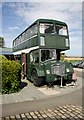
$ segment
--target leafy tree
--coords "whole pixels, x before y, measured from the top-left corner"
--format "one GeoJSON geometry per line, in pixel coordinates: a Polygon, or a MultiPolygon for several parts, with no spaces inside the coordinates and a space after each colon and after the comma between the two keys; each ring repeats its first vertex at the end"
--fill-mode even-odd
{"type": "Polygon", "coordinates": [[[63,59],[67,56],[66,55],[65,53],[61,53],[60,55],[60,59],[63,61],[65,60],[63,59]]]}
{"type": "Polygon", "coordinates": [[[0,37],[0,47],[4,47],[5,43],[4,38],[2,37],[0,37]]]}

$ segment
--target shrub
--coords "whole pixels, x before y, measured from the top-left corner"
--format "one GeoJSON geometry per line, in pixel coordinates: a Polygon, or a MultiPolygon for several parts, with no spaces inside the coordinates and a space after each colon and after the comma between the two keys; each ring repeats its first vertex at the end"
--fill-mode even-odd
{"type": "Polygon", "coordinates": [[[2,94],[5,93],[5,94],[8,93],[18,92],[20,89],[21,75],[21,65],[18,63],[14,61],[6,60],[2,60],[2,94]]]}
{"type": "Polygon", "coordinates": [[[3,60],[7,60],[7,59],[4,55],[0,55],[0,61],[3,60]]]}

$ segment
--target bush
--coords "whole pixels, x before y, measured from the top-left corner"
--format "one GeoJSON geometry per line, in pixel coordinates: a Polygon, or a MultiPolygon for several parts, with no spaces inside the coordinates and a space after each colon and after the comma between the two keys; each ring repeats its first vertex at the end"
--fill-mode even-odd
{"type": "Polygon", "coordinates": [[[3,60],[7,60],[7,59],[4,55],[0,55],[0,61],[3,60]]]}
{"type": "Polygon", "coordinates": [[[2,94],[5,93],[3,94],[9,93],[18,92],[20,90],[21,76],[21,65],[18,63],[14,61],[6,60],[2,60],[2,94]]]}

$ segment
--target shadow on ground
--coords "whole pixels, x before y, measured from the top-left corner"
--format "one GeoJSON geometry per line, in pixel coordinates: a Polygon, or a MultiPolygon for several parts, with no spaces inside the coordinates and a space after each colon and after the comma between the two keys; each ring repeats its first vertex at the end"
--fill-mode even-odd
{"type": "Polygon", "coordinates": [[[28,85],[26,82],[21,81],[21,85],[20,88],[22,89],[28,85]]]}

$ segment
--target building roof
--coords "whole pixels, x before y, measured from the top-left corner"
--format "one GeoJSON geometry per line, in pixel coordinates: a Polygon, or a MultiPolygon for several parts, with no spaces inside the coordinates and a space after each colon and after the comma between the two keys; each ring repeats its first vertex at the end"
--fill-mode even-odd
{"type": "Polygon", "coordinates": [[[12,48],[3,47],[2,49],[0,46],[0,54],[7,55],[12,55],[12,48]]]}

